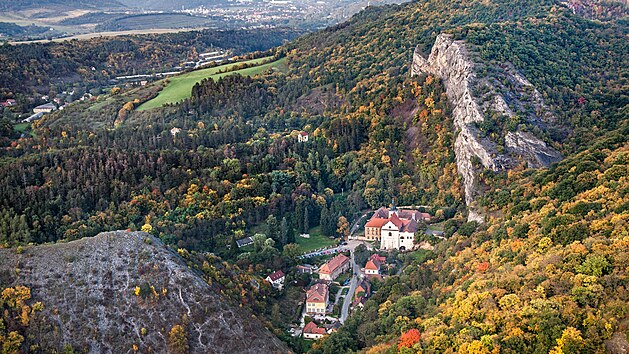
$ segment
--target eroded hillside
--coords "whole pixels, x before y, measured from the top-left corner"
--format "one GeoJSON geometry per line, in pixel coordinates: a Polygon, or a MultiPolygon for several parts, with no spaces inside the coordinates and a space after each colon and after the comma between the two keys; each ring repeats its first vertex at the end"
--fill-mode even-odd
{"type": "Polygon", "coordinates": [[[187,344],[190,353],[233,353],[288,352],[287,348],[250,314],[240,309],[229,306],[215,288],[210,286],[186,266],[179,257],[162,245],[160,241],[143,232],[109,232],[72,242],[28,247],[20,253],[14,249],[0,250],[0,280],[3,286],[26,286],[31,289],[33,301],[39,301],[45,306],[41,313],[26,329],[26,340],[38,344],[40,349],[61,351],[66,345],[89,353],[131,353],[135,351],[161,353],[174,352],[187,344]]]}

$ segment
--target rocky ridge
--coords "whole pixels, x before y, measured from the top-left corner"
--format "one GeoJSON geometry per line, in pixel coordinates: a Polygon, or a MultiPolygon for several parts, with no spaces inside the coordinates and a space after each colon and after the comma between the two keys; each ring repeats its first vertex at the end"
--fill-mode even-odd
{"type": "Polygon", "coordinates": [[[30,326],[28,335],[45,350],[61,352],[64,346],[69,344],[83,352],[94,353],[134,353],[134,348],[143,353],[170,353],[173,347],[168,334],[176,324],[184,328],[190,353],[256,353],[289,352],[288,348],[270,332],[250,313],[228,304],[220,294],[220,289],[211,286],[184,264],[182,259],[163,245],[159,240],[144,232],[105,232],[96,236],[66,243],[26,247],[21,254],[14,249],[0,249],[0,286],[24,285],[31,288],[33,299],[44,304],[43,321],[30,326]]]}
{"type": "Polygon", "coordinates": [[[476,66],[468,52],[464,41],[456,40],[449,34],[442,34],[437,37],[428,58],[424,58],[417,48],[414,52],[411,75],[426,73],[440,77],[443,81],[448,99],[451,104],[456,137],[454,145],[458,170],[463,180],[466,204],[469,208],[469,219],[482,222],[484,217],[474,205],[474,200],[482,193],[479,183],[479,174],[482,168],[497,171],[512,168],[524,160],[532,168],[546,167],[562,158],[561,154],[531,133],[524,130],[521,126],[505,135],[503,145],[481,135],[477,124],[483,123],[490,112],[496,112],[510,118],[517,114],[513,112],[526,103],[535,107],[535,113],[526,117],[528,122],[540,126],[553,123],[553,116],[545,105],[539,93],[528,80],[506,64],[502,72],[514,85],[515,89],[506,93],[499,93],[494,89],[484,97],[476,97],[474,88],[483,85],[491,88],[496,84],[488,79],[479,79],[475,72],[476,66]],[[528,91],[525,98],[522,91],[528,91]]]}

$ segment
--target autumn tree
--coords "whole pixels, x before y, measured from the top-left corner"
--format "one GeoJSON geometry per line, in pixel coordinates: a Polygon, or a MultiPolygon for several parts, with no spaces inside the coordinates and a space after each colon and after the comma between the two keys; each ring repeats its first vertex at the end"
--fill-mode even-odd
{"type": "Polygon", "coordinates": [[[347,220],[344,216],[340,216],[338,219],[337,226],[337,234],[342,238],[347,238],[349,235],[349,224],[347,220]]]}

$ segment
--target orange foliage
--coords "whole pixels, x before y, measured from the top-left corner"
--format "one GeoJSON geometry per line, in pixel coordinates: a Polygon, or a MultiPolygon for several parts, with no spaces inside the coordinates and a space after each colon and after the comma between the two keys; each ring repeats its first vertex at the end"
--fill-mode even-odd
{"type": "Polygon", "coordinates": [[[413,345],[419,342],[421,337],[421,335],[418,329],[410,329],[402,334],[399,341],[398,345],[398,349],[402,348],[403,347],[409,348],[413,347],[413,345]]]}

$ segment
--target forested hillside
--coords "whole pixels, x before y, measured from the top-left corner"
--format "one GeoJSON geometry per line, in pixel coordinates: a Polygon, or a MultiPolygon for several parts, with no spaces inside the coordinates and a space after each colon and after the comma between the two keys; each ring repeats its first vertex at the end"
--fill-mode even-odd
{"type": "MultiPolygon", "coordinates": [[[[314,344],[312,352],[337,353],[366,349],[375,352],[548,353],[603,352],[605,347],[626,341],[628,331],[627,224],[629,216],[627,146],[629,107],[629,45],[626,19],[613,17],[605,22],[592,21],[551,0],[424,1],[364,10],[347,22],[298,39],[271,51],[277,57],[286,57],[286,67],[253,77],[228,76],[219,80],[201,82],[192,89],[191,98],[176,105],[142,111],[134,110],[160,87],[115,89],[88,102],[78,103],[33,124],[33,134],[19,139],[6,136],[0,162],[0,243],[8,246],[76,239],[108,230],[125,229],[148,231],[171,245],[199,251],[208,251],[245,266],[274,269],[295,259],[295,235],[320,225],[324,236],[338,235],[337,222],[341,216],[351,219],[366,209],[386,205],[395,197],[400,205],[424,205],[445,228],[445,241],[416,235],[436,246],[434,251],[416,251],[398,256],[407,265],[402,273],[375,284],[376,294],[337,332],[314,344]],[[465,222],[467,215],[453,146],[456,133],[443,82],[434,75],[409,76],[414,48],[428,54],[437,35],[446,32],[466,42],[480,77],[491,78],[496,85],[484,88],[488,97],[513,84],[500,78],[505,70],[514,70],[527,78],[540,93],[554,117],[552,124],[531,124],[524,118],[509,122],[501,115],[491,115],[481,127],[489,138],[498,139],[515,126],[525,129],[561,150],[566,159],[546,171],[527,169],[524,163],[509,171],[482,170],[483,197],[478,201],[486,216],[485,223],[465,222]],[[239,252],[234,240],[263,230],[269,238],[249,252],[239,252]],[[297,133],[309,132],[309,142],[298,142],[297,133]]],[[[170,42],[169,36],[155,37],[155,46],[182,48],[197,41],[170,42]]],[[[523,106],[518,117],[536,114],[534,106],[523,106]]]]}
{"type": "Polygon", "coordinates": [[[199,53],[210,51],[215,47],[231,50],[234,56],[256,51],[263,51],[282,44],[286,40],[294,39],[300,32],[294,30],[278,28],[263,31],[241,30],[218,31],[210,30],[163,34],[151,34],[131,36],[98,38],[51,43],[20,45],[0,44],[0,60],[4,64],[0,68],[0,98],[13,98],[17,95],[20,103],[35,93],[42,95],[51,92],[57,93],[73,88],[87,92],[91,89],[109,85],[111,80],[117,76],[156,73],[168,71],[188,60],[196,60],[199,53]],[[21,94],[28,96],[22,99],[21,94]]]}

